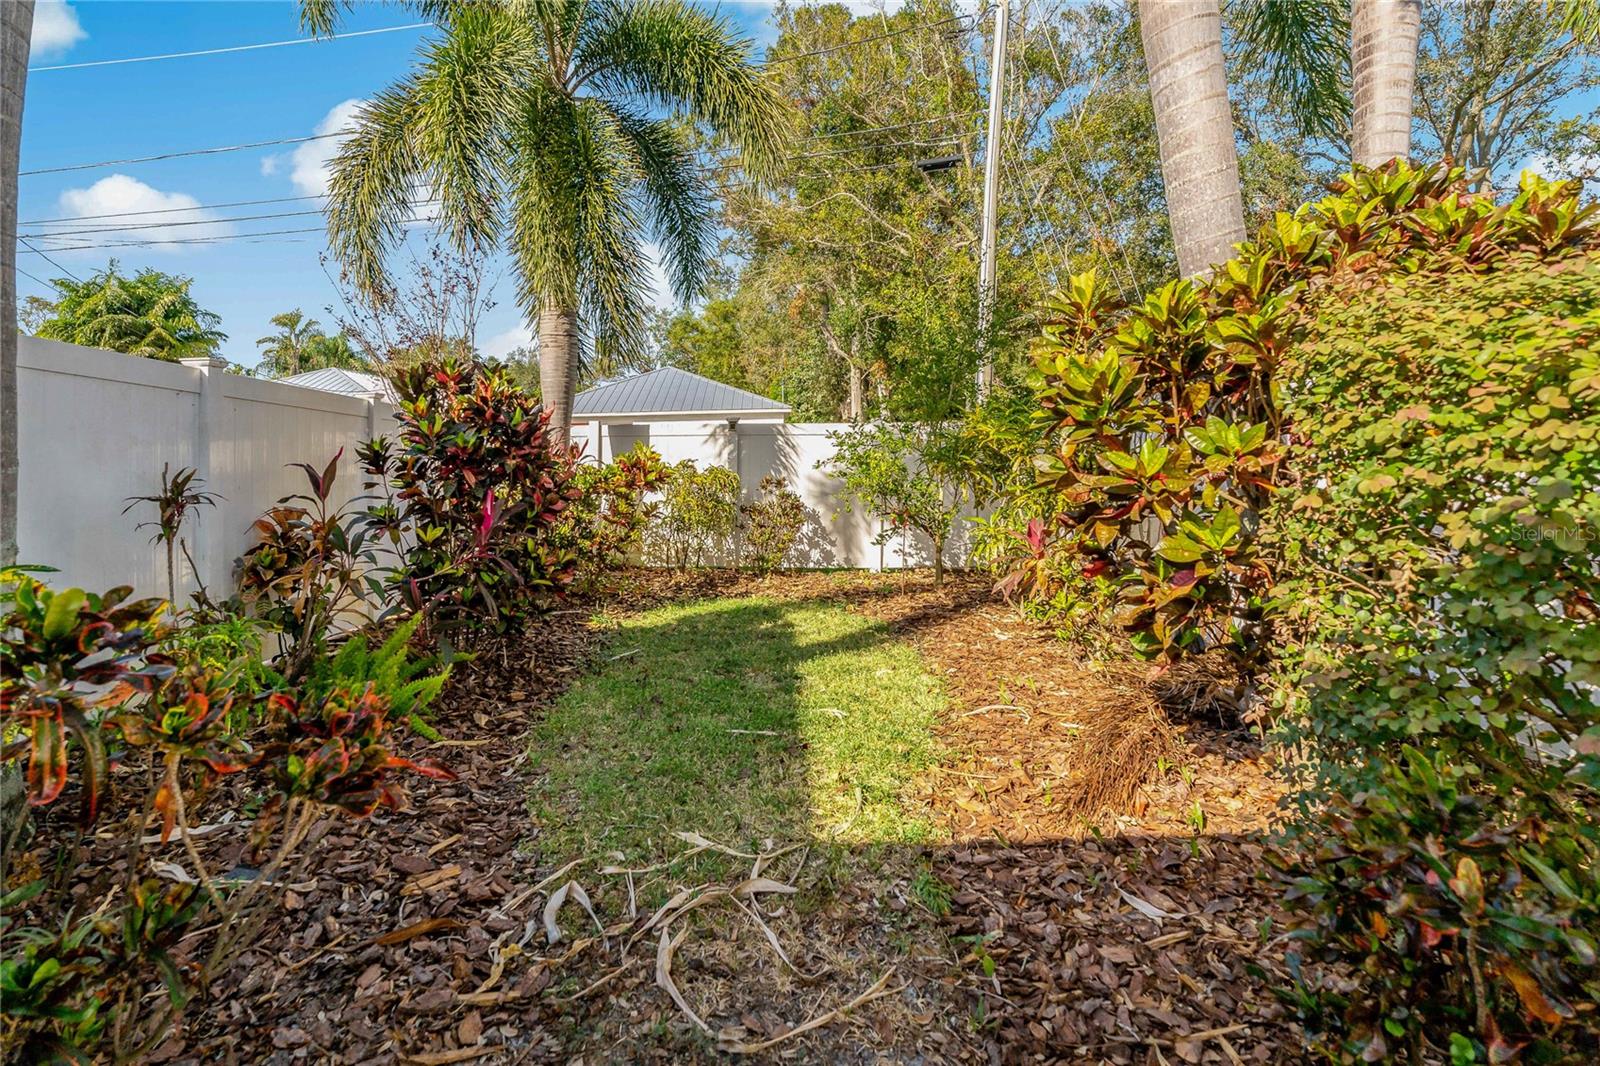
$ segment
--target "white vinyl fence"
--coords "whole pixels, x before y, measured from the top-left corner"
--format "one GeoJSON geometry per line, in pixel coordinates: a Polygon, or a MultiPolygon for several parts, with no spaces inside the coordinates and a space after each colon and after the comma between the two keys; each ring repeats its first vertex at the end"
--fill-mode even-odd
{"type": "MultiPolygon", "coordinates": [[[[320,469],[343,447],[332,502],[341,504],[367,490],[354,452],[358,442],[393,429],[392,409],[380,399],[344,396],[225,373],[223,360],[193,360],[179,365],[22,335],[18,361],[19,498],[19,563],[52,565],[61,573],[45,576],[52,584],[81,586],[93,592],[130,582],[141,595],[166,595],[165,552],[150,543],[150,529],[134,529],[157,515],[154,504],[138,503],[125,515],[128,497],[158,493],[163,465],[196,468],[207,490],[222,496],[215,507],[199,507],[184,534],[200,578],[219,599],[234,591],[233,563],[251,545],[251,522],[281,497],[309,489],[304,473],[285,464],[305,461],[320,469]]],[[[195,588],[195,576],[179,556],[179,599],[195,588]]]]}
{"type": "MultiPolygon", "coordinates": [[[[287,464],[306,462],[320,469],[342,448],[332,502],[340,505],[375,488],[360,470],[354,453],[359,442],[394,429],[393,410],[383,399],[345,396],[226,373],[221,360],[194,360],[178,365],[25,336],[19,345],[19,562],[56,567],[50,583],[98,590],[130,582],[140,595],[166,595],[164,553],[137,524],[154,519],[155,505],[141,502],[123,515],[129,497],[157,493],[163,468],[196,467],[206,489],[222,496],[214,508],[199,507],[184,533],[201,580],[219,599],[234,591],[234,563],[250,545],[252,521],[283,496],[308,490],[304,472],[287,464]]],[[[809,567],[895,568],[930,564],[932,547],[915,535],[876,545],[877,521],[848,505],[839,483],[817,468],[834,453],[827,435],[844,424],[668,422],[608,427],[607,457],[622,453],[642,439],[672,464],[688,457],[701,466],[720,464],[738,472],[746,499],[754,499],[765,475],[783,475],[807,507],[807,522],[786,564],[809,567]]],[[[965,555],[965,522],[956,522],[945,560],[958,566],[965,555]]],[[[195,575],[179,556],[179,599],[195,588],[195,575]]],[[[592,427],[579,424],[574,435],[595,456],[592,427]]]]}

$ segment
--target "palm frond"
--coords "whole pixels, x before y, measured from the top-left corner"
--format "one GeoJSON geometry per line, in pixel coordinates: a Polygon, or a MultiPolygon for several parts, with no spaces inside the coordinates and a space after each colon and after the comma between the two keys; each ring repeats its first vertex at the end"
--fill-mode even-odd
{"type": "Polygon", "coordinates": [[[396,86],[381,92],[358,112],[353,133],[343,141],[333,164],[326,209],[329,245],[336,259],[349,271],[356,286],[370,297],[381,297],[388,284],[384,260],[387,249],[402,238],[417,184],[427,177],[427,166],[419,150],[419,136],[424,108],[416,74],[396,86]]]}
{"type": "Polygon", "coordinates": [[[704,285],[715,249],[718,216],[714,197],[680,129],[669,122],[652,120],[620,107],[611,107],[612,115],[624,137],[630,142],[637,165],[643,176],[645,206],[675,295],[682,303],[693,299],[704,285]]]}
{"type": "Polygon", "coordinates": [[[502,148],[501,125],[516,108],[519,72],[535,57],[523,43],[528,29],[493,7],[465,7],[455,13],[449,33],[425,49],[422,67],[415,79],[415,101],[417,112],[416,151],[426,164],[436,198],[438,217],[458,251],[491,246],[496,242],[500,173],[497,152],[502,148]]]}
{"type": "Polygon", "coordinates": [[[694,7],[683,0],[595,0],[579,37],[574,65],[574,84],[591,84],[600,94],[622,102],[637,101],[701,122],[740,151],[746,171],[760,181],[777,174],[792,123],[787,102],[753,61],[754,42],[736,36],[725,19],[694,7]]]}
{"type": "Polygon", "coordinates": [[[1231,0],[1226,9],[1233,30],[1245,44],[1243,62],[1265,71],[1273,88],[1288,105],[1305,135],[1340,138],[1348,132],[1351,110],[1348,88],[1350,73],[1350,27],[1347,5],[1327,0],[1231,0]]]}

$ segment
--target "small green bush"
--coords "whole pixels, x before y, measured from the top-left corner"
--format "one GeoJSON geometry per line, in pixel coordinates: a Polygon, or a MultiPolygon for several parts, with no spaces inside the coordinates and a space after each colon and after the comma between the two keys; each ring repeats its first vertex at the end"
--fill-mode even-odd
{"type": "Polygon", "coordinates": [[[882,523],[874,543],[884,545],[895,536],[914,531],[929,539],[936,586],[944,583],[944,550],[958,513],[970,494],[969,470],[956,458],[961,450],[949,427],[872,423],[828,435],[835,448],[833,456],[819,464],[828,475],[842,481],[846,494],[882,523]]]}
{"type": "Polygon", "coordinates": [[[652,540],[655,553],[664,562],[679,569],[706,565],[708,561],[731,560],[736,557],[741,485],[737,472],[714,465],[701,471],[692,460],[684,460],[672,466],[663,491],[663,498],[654,524],[652,540]]]}
{"type": "Polygon", "coordinates": [[[759,499],[742,505],[744,524],[744,562],[758,574],[768,574],[779,568],[798,536],[806,520],[806,508],[800,497],[789,489],[787,478],[770,474],[762,479],[759,499]]]}
{"type": "Polygon", "coordinates": [[[1401,269],[1342,272],[1310,300],[1307,322],[1280,379],[1300,486],[1284,495],[1267,520],[1285,551],[1284,628],[1298,636],[1281,663],[1291,693],[1286,738],[1315,757],[1299,766],[1310,853],[1293,861],[1292,901],[1307,910],[1311,943],[1357,966],[1360,988],[1323,997],[1321,1019],[1335,1056],[1422,1059],[1429,1045],[1470,1061],[1547,1060],[1600,1041],[1600,703],[1600,570],[1600,261],[1569,192],[1565,201],[1532,181],[1513,204],[1498,209],[1446,189],[1380,206],[1364,223],[1381,235],[1469,209],[1478,222],[1446,250],[1422,257],[1405,256],[1402,237],[1383,238],[1401,269]],[[1531,193],[1552,200],[1537,214],[1578,219],[1558,244],[1518,239],[1531,193]]]}
{"type": "Polygon", "coordinates": [[[590,463],[578,465],[573,484],[580,494],[569,510],[561,532],[571,541],[579,565],[575,585],[580,591],[593,592],[598,588],[605,573],[627,564],[641,548],[645,532],[661,507],[659,501],[649,498],[663,489],[671,476],[671,470],[656,451],[642,442],[607,464],[590,463]]]}

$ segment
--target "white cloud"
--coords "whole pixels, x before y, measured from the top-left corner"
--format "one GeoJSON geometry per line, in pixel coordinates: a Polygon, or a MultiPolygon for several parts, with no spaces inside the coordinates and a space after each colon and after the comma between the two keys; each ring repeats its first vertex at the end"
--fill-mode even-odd
{"type": "Polygon", "coordinates": [[[164,192],[127,175],[113,174],[86,188],[64,190],[58,199],[62,215],[85,220],[79,224],[64,223],[52,224],[52,231],[91,230],[76,238],[70,236],[55,238],[66,248],[75,243],[100,245],[132,240],[157,242],[144,246],[151,250],[174,251],[203,246],[190,243],[178,244],[171,241],[228,235],[234,231],[230,224],[215,221],[216,213],[200,207],[200,200],[181,192],[164,192]]]}
{"type": "Polygon", "coordinates": [[[263,157],[260,162],[260,175],[269,177],[274,176],[279,172],[280,160],[278,156],[269,154],[263,157]]]}
{"type": "Polygon", "coordinates": [[[529,347],[534,345],[534,337],[529,327],[525,324],[519,323],[490,337],[480,345],[483,355],[496,359],[503,359],[511,352],[520,347],[529,347]]]}
{"type": "Polygon", "coordinates": [[[62,0],[41,0],[35,6],[30,45],[32,55],[36,58],[46,58],[65,52],[89,36],[82,27],[76,11],[62,0]]]}
{"type": "MultiPolygon", "coordinates": [[[[324,136],[323,139],[305,142],[286,155],[291,181],[302,194],[319,195],[328,191],[331,163],[342,142],[342,138],[324,136]]],[[[358,98],[344,101],[332,108],[315,128],[314,133],[321,135],[334,134],[353,127],[357,112],[366,101],[358,98]]],[[[270,165],[274,174],[277,169],[277,160],[268,156],[275,161],[270,164],[263,162],[263,173],[268,173],[266,168],[270,165]]]]}

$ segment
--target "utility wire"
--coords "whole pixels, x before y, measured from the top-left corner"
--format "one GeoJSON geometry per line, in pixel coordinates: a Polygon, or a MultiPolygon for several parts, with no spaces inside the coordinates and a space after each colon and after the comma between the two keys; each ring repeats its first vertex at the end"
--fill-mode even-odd
{"type": "Polygon", "coordinates": [[[215,210],[224,208],[295,202],[325,198],[328,194],[321,193],[298,196],[281,197],[208,204],[197,204],[191,207],[177,207],[108,213],[102,214],[42,219],[19,222],[19,226],[43,225],[101,220],[111,218],[120,218],[177,213],[201,210],[215,210]]]}
{"type": "MultiPolygon", "coordinates": [[[[35,239],[72,237],[93,234],[171,228],[182,226],[211,225],[323,214],[321,207],[304,210],[268,213],[239,216],[226,216],[196,219],[190,219],[58,230],[20,235],[35,239]]],[[[437,197],[413,201],[413,205],[437,203],[437,197]]]]}
{"type": "Polygon", "coordinates": [[[93,169],[114,166],[130,165],[186,157],[225,153],[255,148],[304,143],[336,137],[346,136],[353,131],[344,130],[331,133],[269,140],[227,146],[177,151],[142,157],[73,164],[18,172],[18,177],[93,169]]]}
{"type": "Polygon", "coordinates": [[[28,67],[28,74],[36,73],[138,63],[163,60],[197,57],[315,43],[322,41],[355,38],[432,27],[431,21],[411,24],[333,34],[322,37],[302,38],[184,52],[81,62],[75,63],[28,67]]]}
{"type": "Polygon", "coordinates": [[[48,289],[56,288],[53,284],[45,281],[30,273],[17,265],[16,271],[23,276],[48,289]]]}
{"type": "MultiPolygon", "coordinates": [[[[317,226],[187,238],[154,238],[86,245],[53,245],[50,251],[83,251],[122,247],[141,247],[176,244],[205,244],[244,240],[259,237],[293,234],[324,233],[325,227],[317,226]]],[[[437,217],[400,219],[398,225],[437,222],[437,217]]],[[[33,253],[49,258],[46,254],[30,244],[29,248],[33,253]]]]}
{"type": "Polygon", "coordinates": [[[807,58],[833,53],[844,49],[899,36],[905,34],[971,19],[975,26],[988,11],[987,7],[972,15],[957,15],[926,24],[913,25],[836,45],[796,54],[767,60],[765,65],[769,67],[777,64],[797,61],[807,58]]]}
{"type": "MultiPolygon", "coordinates": [[[[175,151],[150,156],[98,161],[20,171],[18,177],[129,165],[187,157],[225,153],[249,149],[302,143],[349,135],[353,130],[342,130],[331,133],[269,140],[234,145],[175,151]]],[[[981,112],[968,110],[902,123],[815,135],[800,139],[800,143],[903,129],[934,122],[967,117],[981,112]]],[[[314,198],[310,197],[285,197],[211,205],[199,205],[195,208],[173,208],[125,214],[175,212],[200,208],[239,206],[314,198]]],[[[38,224],[69,221],[73,219],[51,219],[21,224],[38,224]]],[[[105,216],[83,216],[84,219],[122,216],[109,215],[105,216]]]]}
{"type": "Polygon", "coordinates": [[[40,255],[44,260],[65,273],[75,281],[83,281],[77,275],[44,252],[33,245],[25,238],[19,236],[18,239],[36,254],[40,255]]]}

